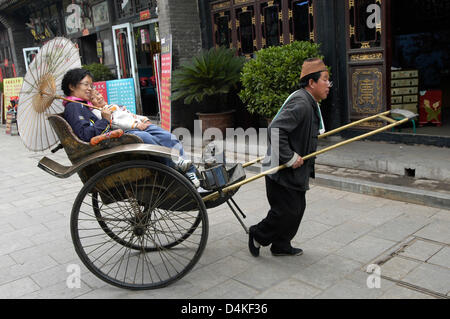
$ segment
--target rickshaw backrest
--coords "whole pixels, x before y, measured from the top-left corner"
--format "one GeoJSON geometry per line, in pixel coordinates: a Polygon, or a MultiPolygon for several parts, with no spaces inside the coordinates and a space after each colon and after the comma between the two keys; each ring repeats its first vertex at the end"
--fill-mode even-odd
{"type": "Polygon", "coordinates": [[[115,139],[111,139],[94,146],[87,142],[84,142],[75,135],[71,127],[63,116],[63,112],[58,114],[53,114],[48,116],[48,119],[56,133],[70,161],[74,163],[90,154],[97,152],[103,149],[125,144],[140,143],[144,142],[138,137],[131,134],[125,134],[119,138],[115,139]]]}

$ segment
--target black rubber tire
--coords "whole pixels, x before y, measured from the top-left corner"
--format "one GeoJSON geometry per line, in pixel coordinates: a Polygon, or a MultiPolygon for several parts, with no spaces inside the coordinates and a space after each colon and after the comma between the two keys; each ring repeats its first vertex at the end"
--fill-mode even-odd
{"type": "Polygon", "coordinates": [[[84,264],[91,272],[104,281],[116,286],[129,289],[153,289],[166,286],[186,275],[200,259],[206,245],[208,234],[208,221],[206,208],[199,194],[186,177],[168,166],[153,161],[128,161],[105,168],[89,179],[80,191],[74,203],[71,215],[71,235],[76,252],[84,264]]]}

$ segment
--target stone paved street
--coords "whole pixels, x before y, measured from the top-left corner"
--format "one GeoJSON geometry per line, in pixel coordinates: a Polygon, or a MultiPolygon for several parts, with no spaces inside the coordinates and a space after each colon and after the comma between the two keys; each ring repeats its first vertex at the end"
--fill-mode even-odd
{"type": "MultiPolygon", "coordinates": [[[[353,193],[314,185],[307,195],[307,209],[294,243],[305,251],[300,257],[272,257],[268,248],[262,248],[260,258],[253,258],[247,250],[247,235],[226,205],[208,210],[210,230],[207,246],[198,264],[185,277],[165,288],[146,291],[129,291],[111,286],[98,279],[84,267],[76,254],[71,240],[69,222],[72,204],[82,185],[77,175],[64,179],[58,179],[37,168],[38,160],[47,154],[34,153],[25,149],[19,137],[5,135],[4,126],[0,128],[0,246],[0,298],[200,298],[449,298],[450,287],[450,211],[353,193]],[[69,275],[68,267],[73,264],[81,266],[81,288],[68,288],[66,281],[69,275]],[[380,265],[381,283],[379,288],[368,289],[368,277],[374,274],[365,272],[370,264],[380,265]]],[[[234,198],[248,216],[245,222],[248,226],[255,223],[265,216],[268,207],[263,178],[242,187],[234,198]]],[[[49,156],[63,164],[68,163],[63,150],[49,156]]]]}

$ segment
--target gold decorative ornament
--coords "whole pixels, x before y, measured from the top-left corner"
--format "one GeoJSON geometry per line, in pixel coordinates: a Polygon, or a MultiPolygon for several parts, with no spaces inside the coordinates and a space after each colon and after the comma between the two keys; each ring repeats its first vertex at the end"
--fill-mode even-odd
{"type": "Polygon", "coordinates": [[[367,104],[370,104],[370,109],[374,112],[380,112],[382,105],[382,73],[376,68],[362,68],[355,71],[352,75],[352,108],[358,113],[367,114],[367,104]],[[361,79],[361,76],[367,76],[363,79],[361,79]]]}
{"type": "Polygon", "coordinates": [[[212,7],[213,10],[216,10],[224,8],[230,7],[231,4],[230,1],[225,2],[216,4],[215,3],[212,7]]]}
{"type": "Polygon", "coordinates": [[[370,43],[368,42],[362,42],[361,45],[361,49],[371,48],[370,47],[370,43]]]}
{"type": "Polygon", "coordinates": [[[350,56],[350,60],[353,61],[360,61],[375,60],[382,59],[383,56],[382,53],[371,53],[367,54],[354,54],[350,56]]]}

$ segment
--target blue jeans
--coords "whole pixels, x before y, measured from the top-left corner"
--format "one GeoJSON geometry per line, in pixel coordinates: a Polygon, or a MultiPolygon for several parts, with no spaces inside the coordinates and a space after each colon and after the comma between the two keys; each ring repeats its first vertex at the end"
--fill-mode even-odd
{"type": "MultiPolygon", "coordinates": [[[[125,130],[125,133],[133,134],[141,138],[145,144],[151,144],[163,146],[170,148],[174,148],[179,151],[181,157],[184,158],[184,151],[182,145],[178,139],[173,134],[168,131],[163,129],[156,125],[151,124],[143,131],[136,129],[131,129],[125,130]]],[[[172,160],[165,158],[163,158],[164,163],[170,167],[174,168],[175,166],[172,160]]],[[[187,172],[195,172],[195,167],[192,165],[187,172]]]]}

